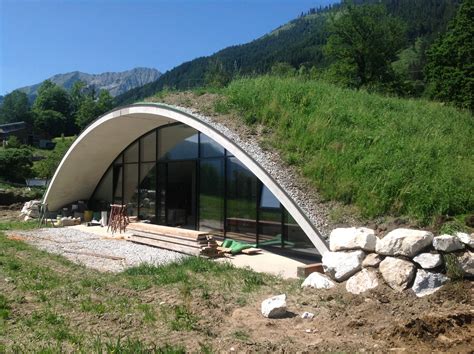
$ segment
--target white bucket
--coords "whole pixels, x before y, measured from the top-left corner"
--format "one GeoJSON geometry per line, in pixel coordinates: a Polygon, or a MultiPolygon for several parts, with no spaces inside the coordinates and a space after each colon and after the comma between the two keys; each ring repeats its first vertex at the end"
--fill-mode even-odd
{"type": "Polygon", "coordinates": [[[105,227],[106,225],[107,227],[107,220],[108,218],[107,211],[101,211],[101,226],[105,227]]]}

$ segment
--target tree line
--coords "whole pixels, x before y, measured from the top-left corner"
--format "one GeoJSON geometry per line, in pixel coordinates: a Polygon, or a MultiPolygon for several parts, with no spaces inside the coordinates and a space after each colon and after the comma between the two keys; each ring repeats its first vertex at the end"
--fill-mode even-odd
{"type": "Polygon", "coordinates": [[[262,37],[247,44],[228,47],[208,57],[199,58],[182,64],[167,72],[156,81],[116,97],[119,104],[131,103],[152,95],[166,88],[179,90],[205,86],[223,86],[236,77],[261,75],[281,71],[282,67],[289,66],[296,73],[312,72],[312,76],[345,86],[405,97],[424,97],[454,104],[463,108],[473,109],[473,23],[473,0],[355,0],[344,1],[336,6],[311,10],[298,18],[262,37]]]}
{"type": "Polygon", "coordinates": [[[115,105],[114,99],[107,90],[96,91],[93,87],[87,87],[85,83],[81,81],[74,83],[73,87],[68,91],[49,80],[45,80],[38,89],[38,95],[31,105],[25,92],[16,90],[6,95],[0,109],[0,124],[24,121],[27,125],[27,129],[36,135],[51,138],[63,135],[69,136],[74,135],[83,129],[93,120],[102,114],[112,109],[115,105]]]}

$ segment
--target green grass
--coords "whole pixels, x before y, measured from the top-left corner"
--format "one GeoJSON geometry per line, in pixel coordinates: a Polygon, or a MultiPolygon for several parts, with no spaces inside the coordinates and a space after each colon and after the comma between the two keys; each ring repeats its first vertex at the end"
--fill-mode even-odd
{"type": "Polygon", "coordinates": [[[306,81],[296,78],[264,77],[235,80],[222,93],[225,97],[216,104],[216,110],[223,112],[236,111],[248,125],[261,124],[268,127],[268,142],[281,153],[288,163],[293,164],[307,177],[327,200],[334,200],[356,205],[365,217],[373,217],[386,214],[406,216],[425,223],[431,222],[436,215],[456,215],[474,212],[474,155],[472,151],[472,138],[474,134],[474,120],[471,113],[424,100],[391,98],[365,92],[340,88],[321,81],[306,81]]]}
{"type": "MultiPolygon", "coordinates": [[[[232,310],[255,302],[265,293],[281,292],[288,287],[287,282],[270,275],[255,273],[248,269],[236,268],[228,263],[219,263],[204,258],[190,257],[172,264],[160,266],[140,265],[119,274],[98,272],[73,263],[62,257],[41,251],[21,241],[9,239],[0,230],[0,279],[9,279],[0,293],[0,352],[34,352],[57,353],[61,352],[174,353],[185,352],[182,343],[199,343],[202,352],[212,352],[210,345],[221,334],[220,319],[223,313],[230,314],[232,310]]],[[[13,229],[13,224],[3,225],[2,229],[13,229]]]]}

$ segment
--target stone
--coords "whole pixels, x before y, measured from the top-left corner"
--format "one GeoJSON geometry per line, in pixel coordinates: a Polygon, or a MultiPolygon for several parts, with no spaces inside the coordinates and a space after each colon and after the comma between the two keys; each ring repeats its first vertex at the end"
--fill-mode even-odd
{"type": "Polygon", "coordinates": [[[330,235],[330,250],[332,251],[355,250],[360,249],[371,252],[374,252],[376,246],[377,238],[375,235],[374,230],[368,228],[362,227],[353,227],[349,228],[337,228],[332,231],[330,235]]]}
{"type": "Polygon", "coordinates": [[[305,279],[301,286],[303,288],[327,289],[331,288],[335,286],[335,283],[327,276],[323,274],[321,274],[317,272],[313,272],[305,279]]]}
{"type": "Polygon", "coordinates": [[[433,246],[436,250],[446,252],[452,252],[464,249],[465,248],[465,244],[461,242],[461,240],[457,237],[445,234],[445,235],[438,236],[433,239],[433,246]]]}
{"type": "Polygon", "coordinates": [[[366,269],[364,268],[358,273],[351,277],[346,283],[346,290],[353,294],[359,294],[371,289],[375,288],[379,285],[376,271],[372,269],[366,269]]]}
{"type": "Polygon", "coordinates": [[[24,203],[24,205],[21,210],[20,215],[21,216],[25,215],[26,216],[30,218],[39,218],[39,216],[41,201],[39,200],[32,200],[24,203]]]}
{"type": "Polygon", "coordinates": [[[261,303],[261,312],[264,317],[271,318],[279,318],[285,316],[287,313],[286,294],[282,294],[277,296],[272,297],[265,300],[261,303]]]}
{"type": "Polygon", "coordinates": [[[302,319],[312,319],[314,318],[314,314],[309,312],[304,312],[301,316],[302,319]]]}
{"type": "Polygon", "coordinates": [[[441,255],[437,253],[433,254],[434,253],[422,253],[413,258],[413,261],[418,264],[424,269],[430,269],[435,268],[442,265],[443,261],[441,255]]]}
{"type": "Polygon", "coordinates": [[[378,240],[376,247],[376,252],[379,254],[391,256],[404,256],[412,258],[422,251],[425,248],[431,245],[433,238],[433,234],[427,231],[407,229],[399,228],[401,229],[396,229],[390,232],[383,238],[378,240]]]}
{"type": "Polygon", "coordinates": [[[466,233],[460,232],[456,232],[455,235],[460,241],[469,247],[473,249],[474,249],[474,238],[473,236],[466,233]]]}
{"type": "Polygon", "coordinates": [[[362,263],[362,267],[364,268],[371,267],[378,267],[378,266],[383,259],[383,256],[379,255],[375,253],[370,253],[372,254],[367,255],[362,263]]]}
{"type": "Polygon", "coordinates": [[[466,276],[473,277],[474,275],[474,252],[468,251],[466,251],[461,254],[457,256],[457,259],[461,268],[466,276]]]}
{"type": "Polygon", "coordinates": [[[400,292],[406,289],[409,285],[413,279],[415,275],[416,269],[415,265],[409,261],[397,258],[391,257],[387,257],[380,263],[379,270],[383,278],[388,285],[393,289],[400,292]]]}
{"type": "Polygon", "coordinates": [[[417,272],[412,288],[412,289],[417,297],[421,297],[432,294],[441,288],[445,283],[449,281],[448,277],[440,273],[436,273],[419,269],[417,272]]]}
{"type": "Polygon", "coordinates": [[[362,262],[365,256],[364,252],[360,250],[355,251],[341,252],[327,252],[323,254],[322,261],[325,272],[327,274],[333,279],[337,281],[344,281],[361,269],[362,262]]]}

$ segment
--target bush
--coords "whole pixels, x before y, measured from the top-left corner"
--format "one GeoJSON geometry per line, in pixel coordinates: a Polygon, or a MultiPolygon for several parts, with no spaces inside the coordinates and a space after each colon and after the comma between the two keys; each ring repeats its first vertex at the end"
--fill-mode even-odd
{"type": "Polygon", "coordinates": [[[32,159],[32,154],[30,150],[25,148],[11,148],[7,149],[0,149],[0,176],[4,179],[8,181],[15,182],[25,182],[25,179],[32,176],[32,170],[31,168],[33,164],[32,159]]]}

